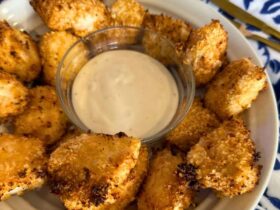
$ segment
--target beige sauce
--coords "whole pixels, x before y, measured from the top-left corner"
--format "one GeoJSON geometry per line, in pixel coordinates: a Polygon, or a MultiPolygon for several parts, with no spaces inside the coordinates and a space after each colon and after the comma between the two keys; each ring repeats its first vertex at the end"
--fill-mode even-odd
{"type": "Polygon", "coordinates": [[[162,130],[172,119],[176,111],[178,104],[178,91],[176,83],[174,79],[167,69],[159,62],[147,55],[138,52],[127,50],[116,50],[106,52],[99,55],[90,60],[81,70],[74,81],[72,92],[73,105],[76,112],[82,122],[91,130],[97,133],[114,134],[120,132],[124,132],[128,135],[143,138],[148,137],[162,130]]]}

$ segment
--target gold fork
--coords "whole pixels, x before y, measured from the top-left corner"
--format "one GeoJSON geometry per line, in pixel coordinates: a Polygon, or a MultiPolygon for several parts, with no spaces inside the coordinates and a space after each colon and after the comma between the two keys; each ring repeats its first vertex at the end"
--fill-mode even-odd
{"type": "Polygon", "coordinates": [[[274,49],[280,52],[280,44],[279,44],[276,42],[269,40],[258,35],[254,34],[248,30],[247,30],[245,25],[233,20],[230,21],[241,31],[241,32],[246,38],[254,40],[261,42],[274,49]]]}

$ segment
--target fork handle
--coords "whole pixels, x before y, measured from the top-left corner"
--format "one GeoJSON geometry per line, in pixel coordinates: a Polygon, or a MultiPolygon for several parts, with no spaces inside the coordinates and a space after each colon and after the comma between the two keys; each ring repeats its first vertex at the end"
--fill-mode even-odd
{"type": "Polygon", "coordinates": [[[269,40],[257,35],[253,34],[249,36],[246,37],[260,42],[261,42],[272,48],[277,51],[280,52],[280,44],[279,44],[276,42],[269,40]]]}

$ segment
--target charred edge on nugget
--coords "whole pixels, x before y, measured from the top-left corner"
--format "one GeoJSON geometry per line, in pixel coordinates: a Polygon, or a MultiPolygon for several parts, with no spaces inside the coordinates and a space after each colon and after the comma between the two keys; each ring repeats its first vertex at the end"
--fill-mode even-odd
{"type": "Polygon", "coordinates": [[[68,184],[67,181],[63,180],[53,176],[52,175],[48,173],[48,181],[49,179],[48,183],[51,190],[51,193],[58,195],[60,195],[64,192],[67,185],[68,184]]]}
{"type": "MultiPolygon", "coordinates": [[[[35,173],[38,178],[43,178],[47,176],[46,172],[42,169],[36,169],[36,168],[32,170],[32,173],[35,173]]],[[[46,164],[45,167],[43,168],[46,168],[46,164]]]]}
{"type": "Polygon", "coordinates": [[[258,162],[261,157],[261,153],[256,151],[254,151],[253,157],[253,161],[254,163],[258,162]]]}
{"type": "Polygon", "coordinates": [[[126,133],[122,132],[120,132],[114,135],[119,138],[128,137],[126,133]]]}
{"type": "Polygon", "coordinates": [[[109,184],[96,184],[98,185],[94,185],[91,190],[91,196],[90,194],[91,201],[96,207],[104,203],[107,197],[109,184]]]}
{"type": "Polygon", "coordinates": [[[18,176],[21,178],[25,178],[26,177],[27,169],[23,169],[22,171],[18,172],[18,176]]]}
{"type": "Polygon", "coordinates": [[[88,181],[90,178],[90,170],[87,168],[83,168],[85,179],[85,181],[88,181]]]}
{"type": "Polygon", "coordinates": [[[199,184],[196,178],[196,169],[192,164],[182,163],[177,166],[176,175],[180,178],[186,180],[188,182],[188,186],[192,189],[194,190],[198,190],[199,188],[199,184]]]}

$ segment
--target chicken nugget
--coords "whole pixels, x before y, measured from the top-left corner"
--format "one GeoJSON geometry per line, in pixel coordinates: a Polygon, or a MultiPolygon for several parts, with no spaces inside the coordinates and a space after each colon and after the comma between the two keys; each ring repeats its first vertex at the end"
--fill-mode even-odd
{"type": "Polygon", "coordinates": [[[0,71],[0,118],[4,118],[17,115],[24,111],[25,108],[28,102],[28,89],[19,81],[12,75],[3,71],[0,71]]]}
{"type": "Polygon", "coordinates": [[[265,88],[266,84],[266,75],[263,68],[259,67],[254,64],[247,58],[243,58],[232,62],[221,71],[216,77],[209,85],[206,92],[205,97],[205,106],[214,112],[222,119],[226,119],[236,115],[249,108],[258,95],[261,90],[265,88]]]}
{"type": "Polygon", "coordinates": [[[43,69],[44,79],[47,84],[55,86],[55,78],[58,66],[67,50],[78,40],[78,38],[70,33],[68,32],[62,31],[60,32],[49,32],[45,34],[42,38],[40,42],[40,53],[42,57],[42,61],[43,69]]]}
{"type": "Polygon", "coordinates": [[[186,116],[180,124],[166,136],[167,141],[177,146],[181,149],[185,151],[189,150],[192,146],[198,142],[200,137],[206,134],[211,131],[219,125],[219,121],[214,113],[213,113],[206,108],[204,108],[200,99],[196,98],[193,103],[190,110],[186,116]]]}
{"type": "Polygon", "coordinates": [[[47,157],[46,157],[43,144],[41,140],[34,138],[29,138],[8,134],[0,134],[0,201],[7,199],[11,196],[15,194],[21,194],[25,191],[41,187],[45,183],[46,177],[47,157]]]}
{"type": "Polygon", "coordinates": [[[137,205],[139,210],[159,210],[171,210],[176,209],[181,210],[185,209],[189,207],[192,201],[193,197],[193,190],[189,188],[186,180],[181,178],[177,173],[178,166],[184,161],[182,155],[178,150],[176,153],[172,152],[168,147],[156,154],[154,158],[152,159],[150,168],[142,190],[139,196],[137,205]]]}
{"type": "Polygon", "coordinates": [[[136,195],[142,182],[146,175],[148,171],[149,158],[148,149],[146,146],[142,146],[140,150],[140,152],[135,168],[131,170],[131,171],[124,183],[123,183],[119,186],[118,186],[113,194],[116,198],[116,202],[113,204],[109,205],[106,209],[111,210],[121,210],[125,208],[129,203],[136,199],[136,195]]]}
{"type": "Polygon", "coordinates": [[[85,134],[69,140],[58,147],[51,155],[48,167],[48,171],[50,175],[50,183],[52,191],[57,194],[69,209],[97,209],[102,207],[102,205],[109,204],[115,201],[115,199],[111,193],[115,188],[121,185],[125,181],[136,164],[139,154],[141,143],[139,139],[128,137],[120,133],[120,134],[113,136],[107,135],[85,134]]]}
{"type": "Polygon", "coordinates": [[[39,74],[41,69],[41,65],[39,53],[38,49],[35,42],[32,39],[27,33],[19,31],[19,30],[11,28],[7,22],[0,20],[0,53],[1,57],[0,62],[0,70],[3,70],[12,74],[15,74],[20,80],[29,82],[35,79],[39,74]]]}
{"type": "Polygon", "coordinates": [[[31,4],[35,10],[39,15],[48,27],[53,30],[63,31],[68,29],[73,31],[76,35],[80,36],[84,36],[90,33],[108,26],[110,23],[110,16],[106,7],[103,1],[97,0],[43,0],[31,0],[31,4]]]}
{"type": "Polygon", "coordinates": [[[257,184],[260,176],[261,166],[257,165],[256,161],[258,154],[255,149],[255,144],[250,138],[250,134],[243,121],[237,118],[226,121],[219,127],[200,139],[199,143],[192,147],[187,156],[187,162],[196,168],[196,178],[201,186],[204,188],[211,188],[220,196],[232,197],[252,191],[257,184]]]}
{"type": "Polygon", "coordinates": [[[190,37],[188,41],[184,58],[184,63],[192,66],[197,86],[202,86],[209,82],[215,75],[218,71],[220,67],[221,67],[226,55],[226,51],[228,43],[228,37],[227,33],[222,26],[218,20],[214,20],[209,24],[197,29],[192,30],[190,37]]]}
{"type": "Polygon", "coordinates": [[[115,25],[141,27],[144,18],[145,12],[145,10],[143,6],[135,0],[116,0],[113,4],[111,8],[111,14],[115,25]]]}
{"type": "Polygon", "coordinates": [[[177,19],[166,15],[160,14],[162,15],[157,15],[151,14],[147,12],[145,15],[143,23],[143,27],[150,30],[157,32],[174,43],[175,44],[180,44],[180,43],[184,44],[188,39],[192,28],[190,24],[181,19],[177,19]]]}
{"type": "Polygon", "coordinates": [[[33,136],[39,138],[43,140],[45,144],[52,144],[56,142],[64,133],[67,125],[68,120],[60,106],[55,90],[51,87],[47,86],[38,86],[31,89],[30,92],[30,102],[26,110],[15,119],[14,125],[15,129],[15,133],[28,136],[33,136]]]}
{"type": "Polygon", "coordinates": [[[128,176],[122,184],[113,187],[108,196],[109,197],[108,201],[98,206],[95,206],[89,203],[82,202],[75,197],[64,200],[65,205],[68,209],[72,210],[79,209],[105,210],[122,210],[132,202],[135,198],[139,188],[143,180],[146,175],[148,168],[148,150],[144,145],[140,150],[139,156],[135,166],[131,171],[128,176]]]}

